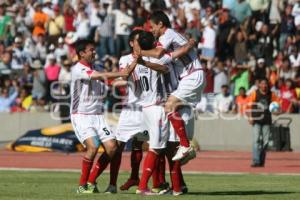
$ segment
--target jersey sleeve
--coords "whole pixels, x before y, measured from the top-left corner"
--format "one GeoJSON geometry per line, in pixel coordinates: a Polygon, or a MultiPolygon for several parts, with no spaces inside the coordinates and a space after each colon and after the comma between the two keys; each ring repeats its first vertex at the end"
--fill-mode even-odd
{"type": "Polygon", "coordinates": [[[163,65],[165,65],[172,62],[172,57],[170,53],[167,53],[165,54],[159,59],[157,63],[163,65]]]}
{"type": "Polygon", "coordinates": [[[72,75],[74,79],[90,80],[92,75],[92,74],[96,71],[88,68],[83,67],[81,68],[77,68],[72,71],[72,75]]]}
{"type": "Polygon", "coordinates": [[[128,65],[128,63],[126,59],[124,58],[126,57],[121,57],[119,61],[119,71],[121,71],[127,67],[128,65]]]}
{"type": "Polygon", "coordinates": [[[161,35],[157,44],[157,48],[158,47],[165,49],[168,49],[172,43],[173,39],[172,35],[168,33],[170,32],[167,30],[162,36],[161,35]]]}

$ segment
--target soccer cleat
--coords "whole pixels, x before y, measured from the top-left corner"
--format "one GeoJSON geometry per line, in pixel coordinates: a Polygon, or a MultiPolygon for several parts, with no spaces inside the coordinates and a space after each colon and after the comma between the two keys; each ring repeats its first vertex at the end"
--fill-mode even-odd
{"type": "Polygon", "coordinates": [[[123,190],[121,191],[125,190],[129,190],[129,188],[131,188],[133,186],[137,186],[139,183],[139,179],[137,180],[132,179],[128,179],[126,183],[123,184],[120,188],[120,190],[123,190]]]}
{"type": "Polygon", "coordinates": [[[92,192],[88,190],[87,189],[87,185],[80,185],[77,189],[77,193],[79,194],[83,193],[81,194],[91,194],[92,192]]]}
{"type": "Polygon", "coordinates": [[[113,185],[109,185],[107,189],[106,189],[104,193],[109,194],[116,194],[117,192],[117,187],[113,185]]]}
{"type": "Polygon", "coordinates": [[[162,182],[158,188],[153,188],[152,187],[151,192],[160,194],[164,194],[168,192],[170,190],[169,183],[167,182],[163,183],[162,182]]]}
{"type": "Polygon", "coordinates": [[[191,160],[195,158],[196,158],[196,152],[193,148],[192,151],[189,152],[187,156],[180,160],[181,165],[185,165],[186,164],[191,160]]]}
{"type": "Polygon", "coordinates": [[[87,183],[87,190],[90,191],[92,192],[90,193],[99,193],[99,191],[97,187],[97,184],[87,183]]]}
{"type": "Polygon", "coordinates": [[[172,194],[174,196],[178,196],[183,195],[183,192],[180,191],[180,192],[173,191],[172,194]]]}
{"type": "Polygon", "coordinates": [[[148,196],[150,196],[161,195],[158,193],[154,193],[149,190],[150,189],[141,190],[137,189],[136,191],[136,195],[137,194],[148,196]]]}
{"type": "Polygon", "coordinates": [[[187,194],[188,192],[188,187],[185,185],[184,184],[181,188],[183,194],[187,194]]]}
{"type": "Polygon", "coordinates": [[[194,150],[192,146],[186,147],[180,145],[175,155],[172,159],[174,161],[180,160],[185,157],[189,155],[188,154],[192,151],[194,151],[194,150]]]}

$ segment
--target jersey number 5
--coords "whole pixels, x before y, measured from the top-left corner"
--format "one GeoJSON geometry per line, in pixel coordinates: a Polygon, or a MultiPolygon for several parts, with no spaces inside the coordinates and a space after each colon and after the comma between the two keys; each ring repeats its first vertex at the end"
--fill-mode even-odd
{"type": "Polygon", "coordinates": [[[106,135],[110,135],[110,131],[106,128],[103,128],[103,132],[104,131],[106,135]]]}

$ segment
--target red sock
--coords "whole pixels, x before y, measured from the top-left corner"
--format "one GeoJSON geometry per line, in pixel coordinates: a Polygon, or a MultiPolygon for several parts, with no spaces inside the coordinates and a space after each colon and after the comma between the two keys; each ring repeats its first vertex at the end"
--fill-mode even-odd
{"type": "Polygon", "coordinates": [[[165,177],[165,154],[161,154],[159,158],[159,181],[160,183],[164,183],[166,182],[165,177]]]}
{"type": "Polygon", "coordinates": [[[189,143],[185,129],[185,125],[183,119],[181,117],[180,113],[175,111],[175,112],[170,113],[168,114],[168,118],[171,123],[173,127],[175,132],[179,138],[180,142],[180,145],[185,147],[189,147],[190,146],[189,143]]]}
{"type": "Polygon", "coordinates": [[[97,162],[93,168],[93,169],[90,174],[88,181],[89,182],[93,184],[95,184],[96,180],[101,173],[102,173],[109,163],[110,161],[109,156],[105,153],[103,153],[99,158],[97,162]]]}
{"type": "Polygon", "coordinates": [[[114,157],[111,161],[110,166],[110,185],[112,185],[116,186],[117,179],[121,163],[122,152],[116,152],[116,153],[114,157]]]}
{"type": "Polygon", "coordinates": [[[158,158],[156,162],[155,167],[152,174],[152,180],[153,188],[158,188],[160,186],[160,182],[159,177],[160,172],[159,159],[161,158],[158,158]]]}
{"type": "Polygon", "coordinates": [[[139,171],[140,165],[143,155],[143,154],[142,150],[133,150],[131,153],[131,169],[132,167],[131,175],[130,179],[137,180],[139,179],[139,171]]]}
{"type": "Polygon", "coordinates": [[[186,184],[184,180],[181,167],[180,166],[178,173],[179,173],[180,181],[180,185],[182,186],[186,186],[186,184]]]}
{"type": "Polygon", "coordinates": [[[82,170],[80,179],[80,183],[78,184],[82,185],[86,185],[87,183],[87,181],[89,177],[90,171],[93,165],[93,160],[91,160],[85,157],[83,157],[82,164],[82,170]]]}
{"type": "Polygon", "coordinates": [[[181,190],[181,181],[180,172],[179,174],[180,168],[181,166],[180,161],[176,161],[174,162],[173,160],[173,164],[172,169],[170,169],[172,185],[173,190],[177,192],[180,192],[181,190]]]}
{"type": "Polygon", "coordinates": [[[158,158],[158,155],[155,153],[151,151],[148,151],[147,155],[145,159],[144,164],[142,176],[139,184],[139,188],[140,190],[144,190],[148,188],[147,187],[149,179],[150,178],[155,167],[156,162],[158,158]]]}

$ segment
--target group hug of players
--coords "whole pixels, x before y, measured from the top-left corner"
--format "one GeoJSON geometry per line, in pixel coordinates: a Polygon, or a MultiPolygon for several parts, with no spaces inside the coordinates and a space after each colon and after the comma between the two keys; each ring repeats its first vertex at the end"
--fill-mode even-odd
{"type": "Polygon", "coordinates": [[[91,41],[85,40],[78,41],[75,47],[80,61],[72,67],[71,98],[71,121],[76,135],[87,150],[82,162],[82,168],[79,186],[77,190],[78,193],[94,193],[99,192],[96,185],[96,180],[110,163],[110,183],[105,193],[117,193],[117,179],[121,163],[122,153],[126,143],[132,138],[131,166],[132,170],[129,180],[119,188],[126,191],[132,186],[138,185],[137,194],[149,195],[169,193],[180,196],[188,191],[182,175],[181,166],[197,156],[189,141],[193,136],[193,105],[200,101],[202,90],[205,84],[205,76],[192,41],[188,41],[181,35],[172,29],[167,15],[161,11],[156,11],[150,16],[151,32],[147,32],[143,30],[133,30],[129,37],[129,44],[132,50],[131,54],[122,56],[119,61],[119,72],[101,72],[94,70],[92,65],[95,57],[95,46],[91,41]],[[105,80],[114,78],[113,87],[127,87],[126,103],[121,112],[116,132],[112,133],[104,118],[102,97],[106,91],[105,80]],[[148,142],[149,148],[143,164],[141,177],[139,179],[139,168],[143,156],[142,147],[143,142],[148,142]],[[165,157],[169,164],[171,183],[170,188],[165,179],[165,157]],[[105,150],[94,164],[94,160],[101,142],[105,150]],[[148,181],[152,177],[152,186],[149,190],[148,181]]]}

